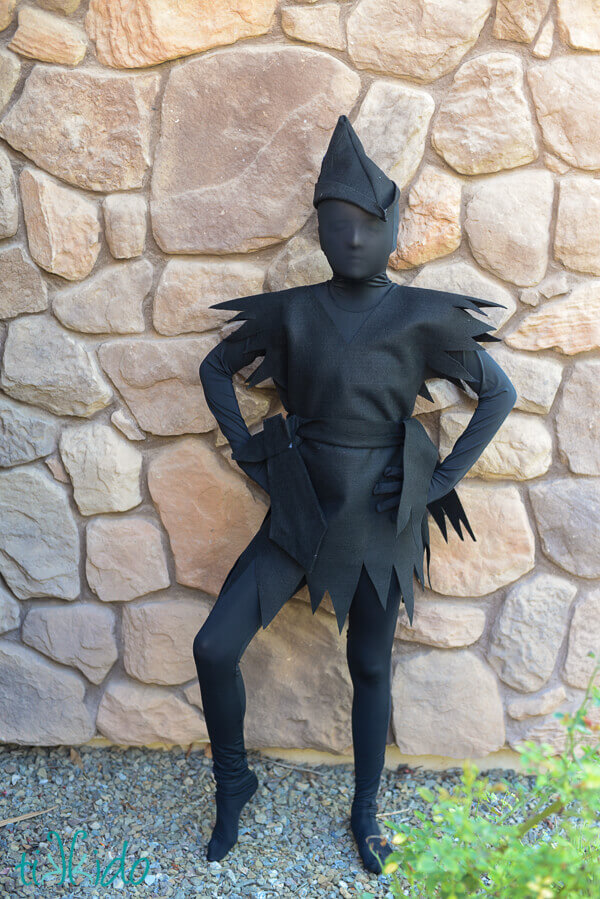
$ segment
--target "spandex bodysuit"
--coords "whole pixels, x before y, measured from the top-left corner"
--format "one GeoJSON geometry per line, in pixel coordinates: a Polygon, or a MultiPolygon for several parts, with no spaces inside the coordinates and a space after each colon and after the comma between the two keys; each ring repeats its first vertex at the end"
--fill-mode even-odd
{"type": "Polygon", "coordinates": [[[240,811],[258,787],[257,776],[248,768],[244,743],[245,692],[239,661],[261,623],[265,628],[286,601],[306,584],[314,613],[328,589],[340,632],[348,616],[346,655],[353,687],[352,719],[355,783],[350,822],[364,866],[377,874],[381,869],[372,847],[384,863],[390,844],[369,844],[368,836],[380,834],[376,818],[376,795],[383,765],[391,708],[391,657],[400,599],[413,623],[413,571],[423,584],[423,554],[429,551],[427,509],[445,537],[445,515],[462,538],[461,521],[475,540],[454,487],[483,451],[517,400],[510,379],[478,343],[500,339],[486,334],[493,327],[470,315],[497,302],[392,283],[385,272],[397,243],[400,189],[368,156],[346,115],[340,116],[323,159],[312,202],[318,212],[319,242],[333,273],[331,281],[223,301],[214,307],[235,310],[243,324],[206,355],[199,369],[207,403],[241,468],[270,494],[271,504],[260,529],[233,566],[193,645],[216,782],[217,819],[207,850],[208,860],[220,860],[236,842],[240,811]],[[424,381],[438,374],[463,387],[467,379],[480,399],[466,429],[442,463],[426,429],[412,413],[417,393],[431,400],[424,381]],[[259,356],[265,357],[246,383],[257,384],[271,376],[287,414],[265,418],[262,431],[251,436],[239,409],[231,377],[259,356]]]}
{"type": "MultiPolygon", "coordinates": [[[[194,652],[207,726],[210,734],[214,771],[223,814],[217,820],[213,841],[215,858],[237,838],[237,811],[249,791],[249,778],[243,732],[246,703],[244,684],[238,662],[261,624],[254,559],[248,565],[223,589],[195,641],[194,652]],[[234,811],[227,816],[227,801],[234,811]]],[[[364,567],[348,615],[346,654],[353,687],[352,734],[355,765],[355,788],[351,822],[363,862],[371,871],[377,871],[366,836],[378,833],[375,799],[384,762],[385,748],[391,711],[391,656],[400,600],[399,591],[392,581],[385,611],[379,602],[364,567]]],[[[478,395],[478,404],[467,427],[440,468],[435,471],[428,497],[429,501],[445,494],[466,474],[498,429],[498,423],[507,413],[507,387],[512,388],[502,370],[485,351],[468,350],[452,353],[475,379],[469,384],[478,395]]],[[[208,405],[232,448],[244,445],[250,434],[239,408],[231,377],[245,364],[242,344],[222,342],[207,355],[202,366],[202,381],[208,405]]],[[[348,340],[380,301],[365,309],[351,310],[335,302],[327,290],[320,295],[337,326],[348,340]]],[[[266,461],[238,463],[248,475],[268,491],[266,461]]],[[[383,846],[377,849],[383,859],[390,849],[383,846]]],[[[303,577],[294,593],[306,583],[303,577]]]]}

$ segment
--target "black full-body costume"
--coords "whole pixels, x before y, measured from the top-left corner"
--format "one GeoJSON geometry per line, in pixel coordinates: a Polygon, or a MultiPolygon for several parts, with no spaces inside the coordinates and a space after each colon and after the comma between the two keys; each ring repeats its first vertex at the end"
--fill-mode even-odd
{"type": "MultiPolygon", "coordinates": [[[[314,613],[328,590],[340,633],[348,618],[347,657],[353,685],[352,732],[355,763],[355,791],[350,822],[365,867],[376,872],[381,869],[365,837],[378,832],[375,810],[390,714],[390,661],[399,602],[403,601],[413,625],[413,574],[424,584],[424,554],[429,568],[429,512],[447,539],[447,520],[463,539],[461,525],[476,539],[454,487],[481,454],[515,403],[516,393],[509,379],[480,344],[499,339],[488,333],[494,326],[471,314],[499,304],[468,296],[395,284],[388,278],[384,266],[397,241],[399,189],[367,155],[346,116],[340,116],[323,162],[313,201],[318,210],[320,241],[335,274],[330,281],[225,301],[214,306],[238,311],[231,321],[243,321],[204,360],[199,369],[206,399],[241,468],[269,492],[271,504],[258,531],[230,570],[215,605],[193,643],[217,786],[217,820],[207,858],[221,858],[236,840],[239,811],[256,789],[257,779],[247,766],[243,737],[245,693],[238,661],[258,628],[266,627],[286,601],[306,583],[314,613]],[[468,426],[443,462],[422,424],[412,414],[417,395],[431,399],[424,380],[441,376],[462,387],[468,382],[479,398],[468,426]],[[231,376],[260,356],[265,357],[245,383],[253,385],[272,377],[286,413],[265,419],[262,430],[251,436],[240,412],[231,376]]],[[[382,860],[390,849],[380,844],[376,849],[382,860]]]]}

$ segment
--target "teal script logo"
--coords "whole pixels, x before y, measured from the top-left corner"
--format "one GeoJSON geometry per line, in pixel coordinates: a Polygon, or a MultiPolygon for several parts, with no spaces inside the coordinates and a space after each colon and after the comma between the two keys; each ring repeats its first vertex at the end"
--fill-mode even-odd
{"type": "MultiPolygon", "coordinates": [[[[68,871],[68,878],[71,885],[81,885],[83,881],[75,884],[73,876],[81,875],[84,880],[89,880],[95,887],[99,884],[104,886],[110,885],[119,875],[124,882],[136,885],[142,883],[148,874],[149,862],[146,857],[139,858],[131,867],[128,873],[125,872],[125,856],[127,844],[127,839],[123,843],[123,850],[102,869],[98,857],[91,861],[95,868],[94,874],[81,869],[88,856],[86,852],[73,869],[73,856],[78,836],[85,840],[89,834],[84,830],[76,830],[72,837],[68,860],[60,835],[54,831],[48,831],[48,841],[56,838],[60,852],[60,863],[58,863],[50,851],[48,851],[48,860],[53,869],[44,873],[40,876],[37,869],[40,860],[37,856],[32,862],[26,860],[26,853],[22,852],[21,861],[15,867],[18,872],[22,885],[33,885],[40,886],[48,881],[53,882],[53,878],[60,875],[60,879],[56,882],[61,885],[65,882],[68,871]],[[145,866],[144,873],[138,880],[134,879],[136,870],[140,864],[145,866]],[[32,871],[32,880],[27,880],[27,870],[31,865],[32,871]],[[106,879],[114,865],[118,865],[111,875],[110,879],[106,879]]],[[[93,854],[97,855],[97,850],[93,849],[93,854]]],[[[35,849],[35,854],[39,853],[39,849],[35,849]]]]}

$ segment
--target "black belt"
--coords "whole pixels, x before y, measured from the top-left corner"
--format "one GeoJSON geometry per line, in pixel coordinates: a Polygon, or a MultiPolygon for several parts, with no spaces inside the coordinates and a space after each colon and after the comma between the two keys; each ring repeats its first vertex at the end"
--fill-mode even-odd
{"type": "MultiPolygon", "coordinates": [[[[392,421],[359,419],[307,418],[291,413],[285,418],[279,413],[263,420],[263,429],[250,437],[243,446],[232,453],[233,459],[243,461],[267,460],[271,514],[269,537],[297,561],[309,573],[313,568],[327,527],[327,523],[303,458],[298,448],[298,437],[305,437],[336,445],[356,447],[380,447],[404,444],[403,459],[404,469],[410,476],[404,478],[396,519],[396,535],[400,534],[411,521],[411,511],[415,510],[419,523],[425,511],[427,492],[439,453],[421,423],[413,417],[392,421]]],[[[417,533],[414,520],[412,526],[416,541],[417,533]]]]}

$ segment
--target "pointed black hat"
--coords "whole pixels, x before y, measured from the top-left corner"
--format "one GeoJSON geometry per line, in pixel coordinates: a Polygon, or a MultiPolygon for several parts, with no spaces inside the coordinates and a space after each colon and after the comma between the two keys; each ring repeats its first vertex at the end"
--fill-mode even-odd
{"type": "Polygon", "coordinates": [[[322,162],[320,174],[315,186],[313,205],[315,209],[322,200],[332,198],[345,200],[361,207],[384,220],[388,219],[388,210],[399,198],[400,192],[396,184],[368,157],[360,140],[346,115],[340,115],[322,162]]]}

